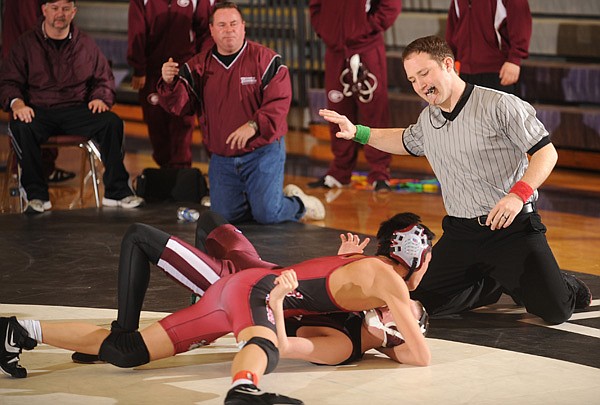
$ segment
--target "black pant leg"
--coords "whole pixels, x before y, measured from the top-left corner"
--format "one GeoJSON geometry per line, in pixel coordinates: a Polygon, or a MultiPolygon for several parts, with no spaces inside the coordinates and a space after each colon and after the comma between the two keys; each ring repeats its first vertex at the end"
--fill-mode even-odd
{"type": "Polygon", "coordinates": [[[31,123],[26,123],[19,120],[11,120],[9,124],[9,132],[21,169],[21,185],[24,189],[27,195],[27,200],[39,199],[45,201],[49,201],[49,196],[47,183],[43,168],[41,148],[40,145],[48,139],[55,127],[52,115],[47,110],[35,109],[35,116],[31,123]]]}
{"type": "Polygon", "coordinates": [[[99,144],[102,159],[105,169],[103,178],[105,189],[105,197],[119,200],[134,193],[128,185],[129,175],[124,165],[123,122],[115,113],[108,111],[101,113],[92,113],[86,105],[58,109],[57,112],[63,119],[63,130],[65,134],[80,135],[93,139],[99,144]]]}
{"type": "Polygon", "coordinates": [[[150,264],[156,264],[160,258],[170,237],[167,233],[148,225],[136,223],[130,226],[122,240],[119,264],[118,283],[118,315],[117,322],[120,329],[133,332],[139,328],[139,320],[145,295],[150,277],[150,264]]]}

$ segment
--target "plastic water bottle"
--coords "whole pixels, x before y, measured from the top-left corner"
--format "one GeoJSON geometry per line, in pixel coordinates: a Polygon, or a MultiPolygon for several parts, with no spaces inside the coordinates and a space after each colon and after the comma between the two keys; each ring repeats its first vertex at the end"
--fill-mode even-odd
{"type": "Polygon", "coordinates": [[[177,211],[177,218],[184,221],[189,222],[196,222],[198,219],[200,214],[197,210],[186,207],[179,207],[177,211]]]}

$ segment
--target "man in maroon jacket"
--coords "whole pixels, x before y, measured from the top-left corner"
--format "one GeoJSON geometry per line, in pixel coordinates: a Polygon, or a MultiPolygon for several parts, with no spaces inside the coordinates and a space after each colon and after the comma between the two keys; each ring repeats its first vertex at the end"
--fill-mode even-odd
{"type": "MultiPolygon", "coordinates": [[[[4,9],[2,15],[2,59],[8,59],[11,48],[21,34],[33,28],[41,16],[41,4],[44,0],[13,0],[5,2],[4,9]]],[[[49,182],[57,183],[69,180],[75,177],[75,173],[56,167],[55,162],[58,155],[58,148],[44,148],[42,151],[42,162],[44,174],[49,182]]]]}
{"type": "MultiPolygon", "coordinates": [[[[368,122],[373,126],[384,127],[389,126],[389,110],[387,88],[387,68],[386,53],[383,32],[393,24],[401,10],[401,0],[311,0],[309,4],[310,9],[311,23],[315,31],[326,45],[325,62],[325,85],[328,102],[328,108],[357,121],[368,122]]],[[[358,152],[361,145],[345,142],[334,136],[338,130],[337,125],[330,125],[331,147],[334,157],[325,176],[317,181],[309,183],[309,187],[339,187],[350,183],[352,172],[356,165],[358,152]]],[[[389,167],[391,156],[365,144],[363,150],[370,167],[367,180],[373,187],[375,191],[389,191],[389,167]]]]}
{"type": "Polygon", "coordinates": [[[12,112],[13,117],[9,124],[9,132],[22,169],[21,185],[25,190],[28,202],[25,213],[41,213],[51,208],[47,184],[42,171],[40,145],[53,135],[63,134],[84,135],[98,142],[105,169],[103,206],[133,208],[142,204],[144,200],[134,195],[128,184],[129,176],[123,164],[123,122],[118,116],[109,110],[114,102],[115,91],[114,78],[108,62],[91,38],[72,25],[76,12],[75,1],[59,0],[48,0],[42,6],[43,22],[20,37],[12,50],[9,58],[3,63],[0,73],[0,104],[4,110],[12,112]]]}
{"type": "Polygon", "coordinates": [[[285,160],[286,156],[284,138],[288,128],[287,120],[291,99],[291,84],[288,70],[277,53],[264,46],[245,39],[245,23],[237,6],[231,2],[216,3],[214,12],[210,19],[210,32],[216,46],[195,56],[182,66],[171,58],[162,66],[162,78],[158,83],[159,101],[164,108],[177,115],[198,114],[203,135],[204,146],[211,155],[209,169],[211,208],[232,223],[254,220],[266,224],[298,220],[302,218],[321,220],[325,215],[324,205],[315,197],[304,194],[298,186],[288,185],[282,193],[285,160]]]}
{"type": "Polygon", "coordinates": [[[469,83],[491,88],[515,94],[520,73],[521,61],[528,57],[528,52],[532,30],[532,20],[528,0],[452,0],[449,10],[446,33],[446,40],[455,55],[460,71],[461,78],[469,83]]]}
{"type": "Polygon", "coordinates": [[[131,85],[135,90],[139,90],[139,99],[153,148],[153,158],[160,167],[191,167],[192,159],[191,143],[196,118],[192,115],[178,116],[169,113],[159,106],[156,85],[161,75],[162,64],[171,56],[177,63],[183,63],[197,53],[205,39],[210,38],[208,30],[208,20],[215,0],[187,0],[183,1],[161,0],[146,1],[142,0],[130,0],[128,20],[128,36],[129,42],[127,59],[133,70],[131,85]]]}

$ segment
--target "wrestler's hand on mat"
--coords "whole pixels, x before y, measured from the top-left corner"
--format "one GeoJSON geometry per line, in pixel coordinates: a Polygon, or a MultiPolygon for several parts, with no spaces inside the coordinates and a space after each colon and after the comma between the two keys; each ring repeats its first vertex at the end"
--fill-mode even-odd
{"type": "Polygon", "coordinates": [[[517,196],[513,194],[509,194],[502,198],[490,212],[487,217],[486,224],[492,230],[507,228],[512,223],[514,219],[520,212],[524,205],[521,199],[517,196]]]}
{"type": "Polygon", "coordinates": [[[282,302],[286,295],[294,290],[298,287],[298,283],[296,274],[294,270],[292,269],[282,271],[278,277],[274,281],[275,287],[271,291],[269,295],[269,305],[272,309],[275,304],[282,302]]]}
{"type": "Polygon", "coordinates": [[[337,255],[346,254],[354,254],[352,253],[360,254],[364,253],[364,249],[370,241],[370,238],[366,238],[361,242],[359,236],[351,233],[345,234],[340,234],[341,243],[337,255]]]}
{"type": "Polygon", "coordinates": [[[350,122],[347,117],[340,114],[332,110],[324,109],[319,109],[319,115],[323,117],[326,121],[339,125],[340,131],[336,133],[336,137],[351,140],[355,137],[356,133],[356,126],[350,122]]]}

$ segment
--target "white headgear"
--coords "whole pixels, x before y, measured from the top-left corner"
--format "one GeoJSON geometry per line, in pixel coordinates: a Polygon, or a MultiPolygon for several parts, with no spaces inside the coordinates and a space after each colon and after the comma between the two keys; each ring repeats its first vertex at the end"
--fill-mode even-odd
{"type": "Polygon", "coordinates": [[[394,231],[390,240],[390,257],[405,265],[410,270],[404,280],[408,280],[414,271],[420,269],[423,263],[426,254],[431,248],[431,244],[429,239],[425,232],[424,228],[418,224],[414,224],[401,230],[394,231]]]}

